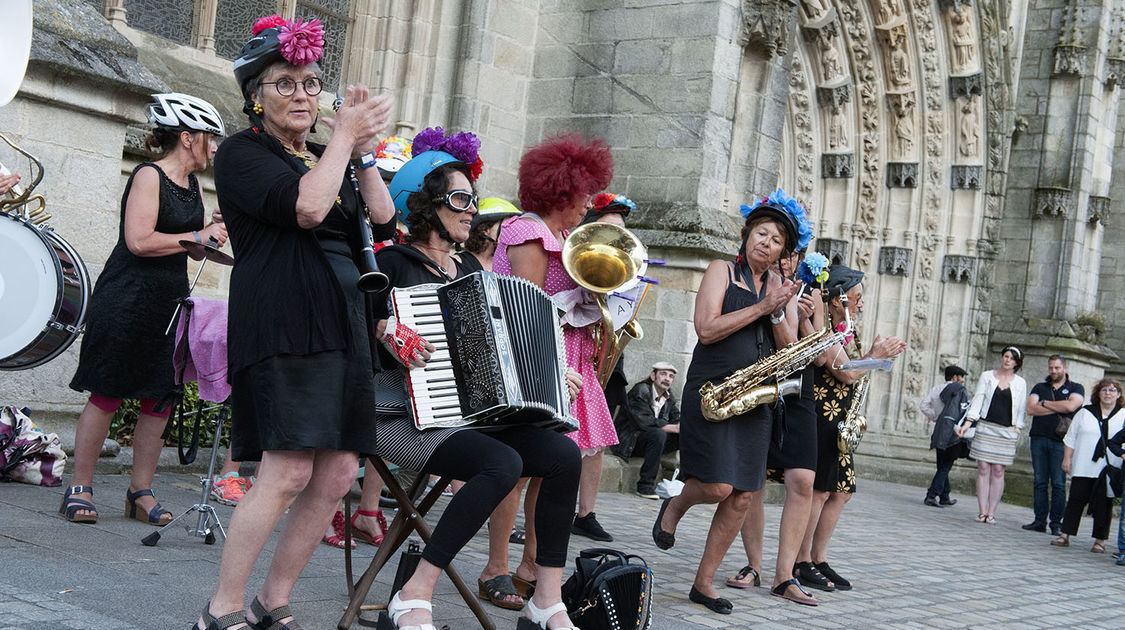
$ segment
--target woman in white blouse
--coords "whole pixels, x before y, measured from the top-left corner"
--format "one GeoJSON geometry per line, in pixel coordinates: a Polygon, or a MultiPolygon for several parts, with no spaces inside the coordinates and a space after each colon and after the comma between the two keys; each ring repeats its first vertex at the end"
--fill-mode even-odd
{"type": "Polygon", "coordinates": [[[1090,551],[1096,553],[1106,553],[1104,543],[1108,536],[1111,517],[1112,501],[1107,495],[1105,468],[1107,461],[1106,443],[1107,437],[1116,434],[1125,424],[1121,384],[1116,380],[1104,378],[1093,387],[1097,400],[1077,411],[1064,439],[1063,470],[1071,476],[1070,492],[1061,529],[1063,533],[1050,544],[1062,547],[1069,546],[1069,538],[1077,533],[1083,510],[1089,505],[1093,516],[1093,535],[1095,542],[1090,551]]]}
{"type": "MultiPolygon", "coordinates": [[[[1005,469],[1013,463],[1020,431],[1025,425],[1027,382],[1016,374],[1022,365],[1022,352],[1014,346],[1003,348],[1000,367],[981,375],[966,417],[976,429],[969,455],[978,462],[977,492],[979,512],[975,522],[996,524],[995,513],[1003,494],[1005,469]]],[[[958,435],[964,436],[971,424],[965,422],[958,430],[958,435]]]]}

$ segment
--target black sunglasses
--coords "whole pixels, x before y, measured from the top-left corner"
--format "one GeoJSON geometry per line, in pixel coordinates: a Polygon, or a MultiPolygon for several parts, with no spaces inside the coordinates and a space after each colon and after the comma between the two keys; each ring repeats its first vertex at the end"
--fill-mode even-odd
{"type": "Polygon", "coordinates": [[[458,190],[448,192],[444,197],[437,197],[432,200],[435,203],[443,203],[451,210],[459,213],[467,211],[470,207],[477,206],[478,202],[478,196],[470,191],[458,190]]]}

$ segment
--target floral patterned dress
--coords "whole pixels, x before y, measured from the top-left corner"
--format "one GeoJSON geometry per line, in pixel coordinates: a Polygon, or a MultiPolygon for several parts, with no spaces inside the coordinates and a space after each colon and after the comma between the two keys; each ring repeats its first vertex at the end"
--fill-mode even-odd
{"type": "MultiPolygon", "coordinates": [[[[571,408],[572,414],[579,420],[580,428],[569,435],[587,455],[589,450],[618,444],[618,439],[602,389],[598,381],[593,362],[595,347],[590,325],[579,329],[567,327],[563,333],[568,365],[580,373],[583,385],[571,408]]],[[[506,248],[538,239],[548,256],[548,265],[543,289],[551,295],[578,287],[563,267],[561,256],[562,245],[541,220],[524,215],[503,222],[492,267],[496,273],[513,275],[506,248]]]]}
{"type": "Polygon", "coordinates": [[[854,394],[855,386],[842,383],[833,377],[828,368],[819,366],[814,368],[815,376],[813,393],[817,416],[817,468],[813,486],[815,490],[827,492],[854,493],[857,488],[852,453],[841,453],[837,445],[839,431],[837,425],[846,415],[854,394]]]}

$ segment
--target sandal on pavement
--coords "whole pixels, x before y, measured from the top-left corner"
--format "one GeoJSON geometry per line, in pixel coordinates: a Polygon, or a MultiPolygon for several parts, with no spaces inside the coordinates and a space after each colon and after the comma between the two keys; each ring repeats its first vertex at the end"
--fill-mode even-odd
{"type": "Polygon", "coordinates": [[[413,610],[425,610],[432,613],[432,603],[425,600],[402,600],[400,591],[395,593],[388,605],[386,611],[378,617],[377,630],[436,630],[434,623],[400,627],[398,623],[399,618],[413,610]]]}
{"type": "Polygon", "coordinates": [[[814,564],[814,568],[832,582],[836,590],[843,591],[847,591],[852,589],[852,585],[850,581],[841,576],[828,565],[827,561],[814,564]]]}
{"type": "MultiPolygon", "coordinates": [[[[561,602],[551,605],[544,609],[538,609],[529,598],[524,609],[527,614],[520,616],[516,626],[517,630],[548,630],[548,620],[557,613],[566,611],[566,605],[561,602]]],[[[579,630],[574,627],[568,627],[566,628],[558,628],[553,630],[579,630]]]]}
{"type": "MultiPolygon", "coordinates": [[[[346,540],[344,529],[345,519],[343,512],[338,510],[334,515],[331,524],[333,534],[326,534],[323,538],[323,542],[339,549],[345,548],[346,540]]],[[[356,549],[355,535],[350,542],[350,549],[356,549]]]]}
{"type": "Polygon", "coordinates": [[[657,547],[663,550],[667,550],[673,547],[675,543],[675,534],[662,531],[661,522],[664,514],[672,498],[668,498],[663,501],[655,521],[653,528],[653,540],[657,547]]]}
{"type": "Polygon", "coordinates": [[[808,587],[827,592],[834,592],[837,588],[833,581],[823,573],[811,562],[805,562],[799,562],[794,565],[793,573],[795,578],[799,579],[801,584],[808,587]]]}
{"type": "Polygon", "coordinates": [[[258,630],[302,630],[301,626],[295,621],[288,605],[283,606],[267,611],[256,596],[250,605],[250,612],[259,620],[253,623],[247,617],[245,621],[251,629],[258,630]],[[284,623],[280,620],[290,618],[290,622],[284,623]]]}
{"type": "Polygon", "coordinates": [[[160,503],[156,502],[153,508],[146,513],[136,502],[140,497],[147,496],[152,496],[156,500],[153,492],[151,488],[139,490],[134,492],[127,490],[126,496],[125,513],[126,517],[151,525],[162,526],[171,521],[173,517],[172,513],[162,508],[160,503]]]}
{"type": "Polygon", "coordinates": [[[1095,542],[1090,551],[1093,553],[1106,554],[1106,548],[1103,543],[1099,542],[1095,542]]]}
{"type": "Polygon", "coordinates": [[[758,571],[749,566],[745,566],[734,576],[727,579],[725,583],[728,587],[743,589],[755,587],[759,587],[761,583],[760,575],[758,571]],[[747,579],[752,575],[752,579],[747,579]]]}
{"type": "Polygon", "coordinates": [[[991,525],[995,525],[998,523],[993,515],[987,515],[985,518],[985,523],[991,525]]]}
{"type": "Polygon", "coordinates": [[[244,611],[236,611],[218,618],[214,617],[209,611],[210,602],[208,602],[203,609],[201,617],[206,626],[202,628],[197,623],[193,625],[192,630],[226,630],[239,625],[245,625],[248,623],[245,617],[244,611]]]}
{"type": "Polygon", "coordinates": [[[521,610],[525,603],[509,575],[502,574],[486,581],[478,579],[478,596],[496,606],[510,610],[521,610]],[[520,601],[510,601],[508,597],[517,597],[520,601]]]}
{"type": "Polygon", "coordinates": [[[514,573],[509,575],[517,592],[525,601],[530,600],[534,593],[537,582],[537,580],[528,580],[520,577],[514,573]]]}
{"type": "Polygon", "coordinates": [[[1053,546],[1062,547],[1069,547],[1069,540],[1066,536],[1060,535],[1049,543],[1053,546]]]}
{"type": "Polygon", "coordinates": [[[522,545],[526,543],[526,535],[525,531],[517,526],[513,526],[512,531],[509,537],[509,542],[512,544],[517,544],[522,545]]]}
{"type": "Polygon", "coordinates": [[[388,527],[384,516],[381,510],[372,511],[357,509],[351,518],[351,526],[354,538],[375,546],[380,546],[385,537],[385,533],[388,527]],[[356,519],[358,516],[373,517],[378,521],[381,533],[377,534],[373,534],[360,528],[356,524],[356,519]]]}
{"type": "Polygon", "coordinates": [[[68,522],[93,524],[97,522],[98,516],[97,512],[92,502],[77,498],[72,498],[73,494],[90,493],[92,498],[93,490],[91,486],[73,486],[66,490],[59,509],[59,513],[63,515],[68,522]],[[95,514],[78,515],[77,511],[91,511],[95,514]]]}
{"type": "Polygon", "coordinates": [[[803,588],[797,579],[791,579],[776,586],[771,589],[771,595],[785,599],[800,604],[810,606],[818,606],[819,602],[814,598],[812,594],[803,588]],[[797,592],[792,594],[790,588],[795,588],[797,592]]]}
{"type": "Polygon", "coordinates": [[[977,523],[985,523],[987,519],[987,516],[983,514],[978,514],[978,516],[972,520],[977,523]]]}
{"type": "Polygon", "coordinates": [[[731,614],[733,607],[732,603],[728,599],[717,597],[713,598],[705,596],[693,586],[689,592],[689,600],[694,603],[701,604],[713,611],[722,614],[731,614]]]}

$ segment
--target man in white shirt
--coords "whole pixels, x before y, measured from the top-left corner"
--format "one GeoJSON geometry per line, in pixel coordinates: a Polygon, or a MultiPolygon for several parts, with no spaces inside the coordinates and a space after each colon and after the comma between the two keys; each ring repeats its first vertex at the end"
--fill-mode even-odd
{"type": "MultiPolygon", "coordinates": [[[[950,489],[948,479],[949,472],[957,458],[957,449],[953,447],[949,448],[942,448],[934,446],[935,436],[931,438],[931,446],[936,452],[936,471],[923,504],[935,507],[953,506],[957,500],[949,497],[950,489]]],[[[945,376],[946,382],[936,385],[920,403],[920,408],[924,416],[931,422],[936,422],[944,409],[946,403],[942,399],[942,392],[953,383],[964,384],[966,372],[957,365],[950,365],[945,368],[945,376]]]]}

